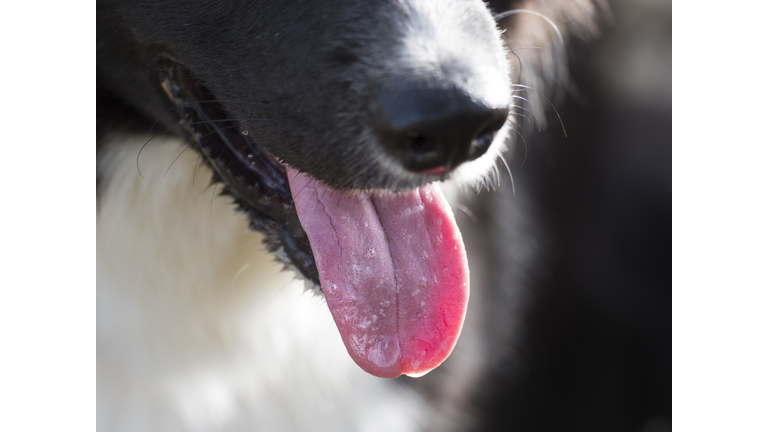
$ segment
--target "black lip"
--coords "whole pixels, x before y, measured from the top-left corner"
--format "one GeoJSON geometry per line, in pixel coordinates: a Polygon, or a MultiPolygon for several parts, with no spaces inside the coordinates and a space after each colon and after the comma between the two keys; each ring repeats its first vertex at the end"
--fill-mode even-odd
{"type": "MultiPolygon", "coordinates": [[[[210,96],[186,68],[174,63],[162,62],[158,71],[160,84],[170,99],[178,108],[181,128],[192,144],[203,156],[215,173],[216,180],[225,184],[224,192],[232,195],[242,211],[248,214],[252,228],[266,234],[265,242],[270,252],[278,252],[281,246],[289,262],[285,263],[291,265],[308,280],[320,286],[318,272],[308,238],[298,218],[289,185],[285,166],[264,151],[236,121],[230,118],[223,106],[210,96]]],[[[278,258],[286,259],[278,253],[278,258]]]]}

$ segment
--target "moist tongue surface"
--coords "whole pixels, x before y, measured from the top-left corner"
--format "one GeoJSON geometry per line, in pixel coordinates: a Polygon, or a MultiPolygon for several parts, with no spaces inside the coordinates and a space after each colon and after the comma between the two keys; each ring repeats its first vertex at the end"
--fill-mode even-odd
{"type": "Polygon", "coordinates": [[[438,366],[452,351],[462,327],[469,293],[469,274],[463,242],[449,206],[435,183],[407,192],[396,193],[381,191],[367,192],[334,190],[308,175],[289,168],[288,176],[298,216],[309,238],[319,273],[320,282],[329,308],[351,357],[365,371],[378,377],[395,377],[402,374],[420,376],[438,366]]]}

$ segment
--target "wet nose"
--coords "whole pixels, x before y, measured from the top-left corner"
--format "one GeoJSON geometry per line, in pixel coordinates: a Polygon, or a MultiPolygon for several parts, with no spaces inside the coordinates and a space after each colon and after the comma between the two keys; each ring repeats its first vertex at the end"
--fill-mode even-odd
{"type": "Polygon", "coordinates": [[[396,158],[406,169],[419,173],[435,172],[439,173],[449,171],[464,162],[476,159],[487,151],[498,131],[504,125],[509,112],[507,106],[490,106],[481,99],[453,86],[435,87],[412,85],[401,85],[396,88],[384,88],[369,106],[374,129],[380,141],[389,154],[396,158]]]}

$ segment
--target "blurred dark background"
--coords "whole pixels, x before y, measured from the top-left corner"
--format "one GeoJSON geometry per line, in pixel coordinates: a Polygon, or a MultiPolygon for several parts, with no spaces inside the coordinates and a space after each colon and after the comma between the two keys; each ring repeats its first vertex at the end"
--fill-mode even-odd
{"type": "MultiPolygon", "coordinates": [[[[588,46],[577,42],[569,51],[571,78],[576,87],[558,108],[568,133],[567,139],[551,111],[546,132],[527,134],[527,156],[525,164],[512,166],[517,189],[532,199],[536,217],[548,238],[549,250],[545,259],[551,275],[533,288],[535,299],[526,321],[525,344],[529,348],[520,353],[523,372],[501,377],[483,403],[479,431],[617,431],[658,432],[671,430],[672,399],[671,278],[672,218],[671,175],[672,99],[671,95],[672,31],[671,0],[626,0],[611,2],[613,21],[604,28],[602,39],[588,46]]],[[[514,160],[522,161],[525,149],[519,145],[514,160]]]]}

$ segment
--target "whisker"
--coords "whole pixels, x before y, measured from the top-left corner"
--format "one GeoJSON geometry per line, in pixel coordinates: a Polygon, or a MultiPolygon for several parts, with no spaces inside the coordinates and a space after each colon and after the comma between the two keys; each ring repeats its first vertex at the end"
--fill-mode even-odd
{"type": "Polygon", "coordinates": [[[514,79],[513,81],[515,82],[519,82],[521,80],[522,76],[522,67],[523,69],[522,61],[518,55],[514,52],[516,50],[509,50],[508,52],[512,54],[517,60],[519,67],[517,70],[517,75],[514,79]]]}
{"type": "Polygon", "coordinates": [[[541,132],[541,124],[538,120],[533,112],[519,105],[513,105],[515,104],[511,105],[511,108],[518,108],[529,113],[534,119],[537,123],[538,127],[538,132],[541,132]]]}
{"type": "Polygon", "coordinates": [[[560,115],[555,106],[543,93],[531,87],[520,84],[512,84],[513,87],[518,87],[528,89],[533,91],[537,93],[542,97],[548,102],[555,112],[561,124],[564,134],[565,137],[567,137],[567,134],[562,120],[560,115]]]}
{"type": "MultiPolygon", "coordinates": [[[[198,154],[198,158],[197,158],[195,166],[193,170],[193,175],[192,184],[194,187],[196,173],[199,163],[201,159],[202,155],[198,154]]],[[[200,137],[201,139],[207,137],[206,141],[199,143],[201,147],[205,145],[210,138],[217,132],[214,131],[200,137]]],[[[175,161],[182,155],[180,153],[171,165],[172,166],[175,161]]],[[[189,146],[183,150],[182,153],[190,148],[192,146],[189,146]]],[[[226,129],[233,128],[232,126],[227,128],[223,128],[220,130],[226,129]]],[[[169,171],[166,171],[166,175],[167,173],[169,171]]],[[[170,165],[168,169],[170,169],[170,165]]]]}
{"type": "Polygon", "coordinates": [[[476,215],[467,207],[461,204],[456,204],[456,208],[460,210],[470,217],[470,219],[474,222],[472,223],[477,223],[478,219],[476,215]]]}
{"type": "Polygon", "coordinates": [[[166,178],[166,176],[170,169],[173,165],[179,158],[185,152],[192,147],[189,145],[175,158],[168,168],[164,174],[163,178],[166,178]]]}
{"type": "Polygon", "coordinates": [[[212,215],[213,207],[213,203],[215,195],[215,192],[218,185],[218,182],[214,184],[214,187],[212,193],[211,200],[210,211],[211,217],[212,215]]]}
{"type": "MultiPolygon", "coordinates": [[[[267,121],[278,120],[276,119],[254,118],[237,118],[239,119],[216,120],[204,121],[187,123],[175,126],[175,127],[167,129],[154,135],[146,142],[142,146],[137,154],[136,163],[137,170],[141,178],[144,179],[143,174],[140,169],[140,156],[146,146],[154,139],[161,135],[181,128],[189,125],[206,124],[219,123],[231,121],[252,120],[260,120],[267,121]]],[[[231,126],[229,127],[219,128],[219,130],[224,130],[238,127],[240,126],[231,126]]],[[[158,119],[155,124],[160,120],[158,119]]]]}
{"type": "MultiPolygon", "coordinates": [[[[233,103],[251,105],[269,105],[268,103],[247,101],[229,100],[208,100],[204,101],[194,101],[198,104],[217,103],[233,103]]],[[[157,118],[150,129],[150,134],[161,118],[162,119],[166,115],[175,110],[181,108],[182,105],[177,105],[172,108],[168,110],[157,118]]]]}
{"type": "MultiPolygon", "coordinates": [[[[303,191],[309,184],[309,182],[307,182],[302,188],[301,190],[294,195],[292,193],[292,199],[291,204],[295,205],[295,201],[296,199],[303,191]]],[[[296,175],[295,175],[293,180],[289,180],[289,184],[292,184],[301,173],[297,168],[296,171],[296,175]]]]}
{"type": "Polygon", "coordinates": [[[195,182],[196,171],[199,163],[200,161],[201,155],[198,154],[198,159],[197,157],[196,163],[194,168],[193,173],[192,185],[194,186],[195,182]]]}
{"type": "MultiPolygon", "coordinates": [[[[306,188],[309,184],[309,182],[307,182],[302,188],[299,192],[294,195],[293,195],[292,199],[291,204],[295,205],[295,201],[298,197],[306,188]]],[[[298,177],[298,174],[297,175],[298,177]]]]}
{"type": "Polygon", "coordinates": [[[510,16],[518,14],[530,14],[539,17],[543,19],[551,26],[558,36],[560,40],[560,42],[564,44],[564,39],[556,23],[551,19],[545,15],[539,12],[533,10],[523,9],[513,9],[515,10],[510,10],[494,15],[494,19],[497,21],[510,16]]]}
{"type": "MultiPolygon", "coordinates": [[[[199,138],[207,138],[205,142],[200,142],[201,147],[205,145],[216,132],[217,131],[213,131],[199,138]]],[[[196,173],[197,168],[202,155],[198,153],[198,157],[193,173],[192,185],[194,186],[195,179],[196,173]]],[[[223,128],[226,129],[228,128],[223,128]]]]}
{"type": "Polygon", "coordinates": [[[136,164],[137,170],[139,174],[141,179],[144,179],[143,174],[140,169],[139,160],[141,154],[144,148],[153,140],[157,137],[161,135],[170,131],[170,129],[168,129],[153,136],[146,142],[143,144],[139,151],[137,155],[136,164]]]}
{"type": "MultiPolygon", "coordinates": [[[[291,203],[294,204],[296,199],[306,188],[309,184],[309,182],[307,182],[301,190],[294,195],[293,196],[291,203]]],[[[336,167],[328,174],[331,176],[335,175],[335,173],[341,168],[337,167],[336,167]]],[[[295,182],[295,178],[299,175],[299,171],[297,169],[297,173],[295,177],[294,176],[294,180],[295,182]]]]}
{"type": "Polygon", "coordinates": [[[520,113],[519,113],[510,112],[509,115],[519,116],[524,118],[530,123],[528,124],[532,124],[531,120],[524,114],[520,113]]]}
{"type": "MultiPolygon", "coordinates": [[[[518,95],[514,95],[513,93],[512,98],[514,99],[518,99],[523,100],[523,101],[528,103],[531,104],[530,100],[524,97],[518,95]]],[[[519,91],[524,91],[524,89],[520,89],[519,91]]]]}
{"type": "MultiPolygon", "coordinates": [[[[520,14],[530,14],[541,18],[547,22],[557,35],[559,44],[555,44],[556,50],[555,55],[560,63],[567,63],[567,56],[564,51],[565,47],[564,37],[556,23],[549,17],[535,10],[523,9],[513,9],[494,15],[494,19],[497,21],[510,16],[520,14]]],[[[567,69],[561,67],[555,72],[559,75],[556,80],[559,84],[557,93],[555,98],[558,102],[562,102],[563,92],[563,88],[567,86],[567,69]]]]}
{"type": "Polygon", "coordinates": [[[540,49],[542,48],[537,46],[535,47],[520,47],[513,49],[509,49],[509,52],[513,52],[518,50],[533,49],[540,49]]]}
{"type": "Polygon", "coordinates": [[[523,140],[524,144],[525,153],[524,155],[524,159],[521,165],[521,167],[522,167],[527,159],[528,150],[527,149],[527,143],[524,137],[517,129],[513,128],[510,126],[509,128],[516,133],[523,140]]]}
{"type": "MultiPolygon", "coordinates": [[[[515,52],[515,51],[528,49],[540,49],[540,47],[517,47],[519,48],[510,49],[508,48],[507,52],[513,55],[517,60],[519,67],[517,76],[515,77],[513,81],[518,82],[521,80],[522,74],[522,69],[523,67],[522,60],[515,52]]],[[[506,40],[505,43],[506,45],[506,40]]]]}
{"type": "Polygon", "coordinates": [[[178,105],[170,109],[157,118],[151,127],[149,131],[151,134],[154,128],[160,120],[162,118],[174,110],[178,109],[182,106],[178,105]]]}
{"type": "Polygon", "coordinates": [[[507,169],[509,174],[512,186],[513,193],[513,197],[516,195],[515,190],[515,186],[511,171],[504,157],[502,155],[500,158],[507,169]]]}

